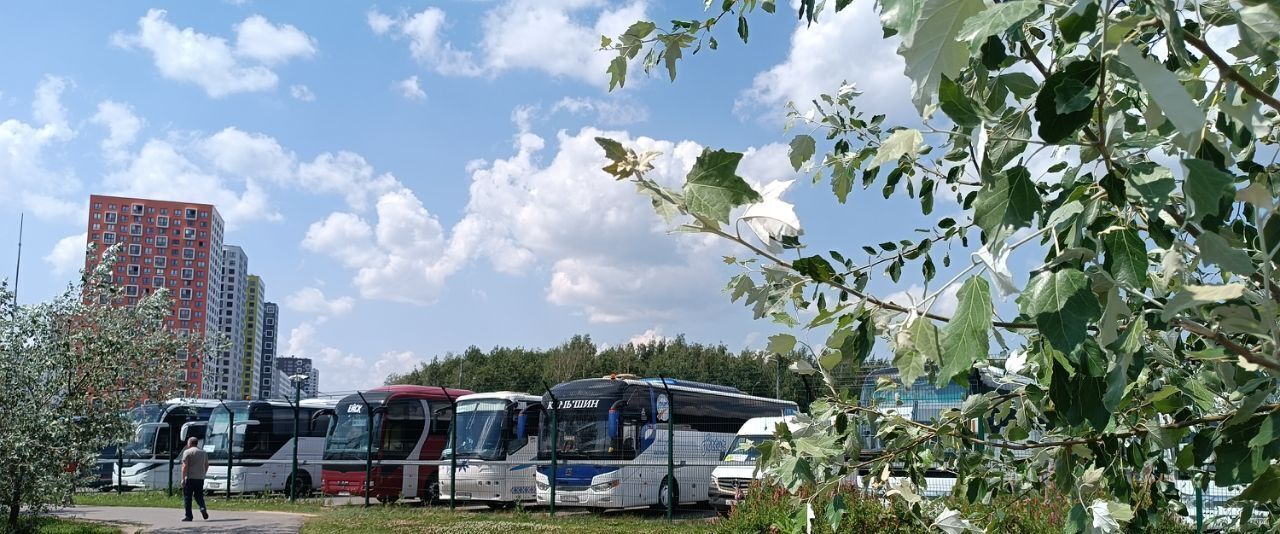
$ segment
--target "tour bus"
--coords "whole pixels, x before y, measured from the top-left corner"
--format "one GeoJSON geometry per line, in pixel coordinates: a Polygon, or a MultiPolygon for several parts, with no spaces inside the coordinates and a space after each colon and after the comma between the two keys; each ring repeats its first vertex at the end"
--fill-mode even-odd
{"type": "Polygon", "coordinates": [[[785,424],[792,432],[800,430],[804,426],[796,417],[760,417],[748,420],[742,425],[723,458],[725,464],[715,467],[711,474],[711,504],[718,506],[729,506],[734,505],[743,498],[753,482],[763,477],[763,472],[756,471],[756,463],[760,455],[759,446],[772,441],[778,424],[785,424]]]}
{"type": "Polygon", "coordinates": [[[203,424],[218,404],[214,399],[170,399],[162,404],[151,403],[145,404],[131,411],[130,416],[136,426],[135,440],[123,446],[123,470],[112,466],[112,483],[125,489],[166,489],[169,485],[171,456],[174,464],[172,475],[173,487],[180,488],[182,483],[179,458],[184,447],[181,432],[184,425],[194,423],[188,433],[199,438],[203,438],[203,424]]]}
{"type": "MultiPolygon", "coordinates": [[[[532,501],[535,497],[534,461],[537,453],[538,438],[532,435],[538,427],[542,410],[541,397],[518,392],[496,392],[467,395],[458,399],[453,433],[445,446],[456,443],[456,450],[446,448],[441,457],[444,462],[456,456],[457,468],[453,498],[458,501],[478,502],[497,508],[509,506],[522,501],[532,501]]],[[[450,467],[446,462],[441,469],[441,498],[449,499],[450,467]]]]}
{"type": "Polygon", "coordinates": [[[403,465],[403,461],[437,461],[446,444],[452,413],[452,402],[473,391],[432,386],[390,385],[346,396],[335,407],[335,421],[325,443],[322,473],[322,490],[325,495],[363,495],[366,490],[381,502],[393,502],[400,498],[420,498],[427,503],[439,498],[438,469],[434,466],[403,465]],[[366,482],[365,476],[368,441],[372,435],[372,481],[366,482]]]}
{"type": "Polygon", "coordinates": [[[325,439],[337,399],[305,399],[298,402],[297,419],[299,440],[297,450],[299,465],[297,479],[292,477],[293,444],[295,413],[292,403],[287,400],[234,401],[221,404],[213,410],[206,428],[206,437],[203,448],[208,454],[210,464],[205,480],[205,489],[214,492],[230,490],[237,493],[275,491],[287,491],[291,486],[297,494],[306,494],[319,485],[321,478],[319,462],[322,456],[325,439]],[[231,439],[231,477],[227,473],[229,436],[231,439]]]}
{"type": "Polygon", "coordinates": [[[751,396],[730,387],[671,379],[652,378],[642,379],[626,375],[571,381],[555,386],[542,400],[548,411],[540,427],[536,481],[538,504],[550,504],[550,460],[553,447],[558,461],[556,472],[556,504],[594,508],[622,508],[668,504],[668,484],[673,488],[676,503],[710,501],[708,484],[712,468],[720,461],[738,429],[748,420],[757,417],[795,415],[798,411],[795,402],[751,396]],[[674,481],[667,479],[668,430],[674,423],[674,481]],[[555,411],[556,440],[551,442],[551,410],[555,411]]]}

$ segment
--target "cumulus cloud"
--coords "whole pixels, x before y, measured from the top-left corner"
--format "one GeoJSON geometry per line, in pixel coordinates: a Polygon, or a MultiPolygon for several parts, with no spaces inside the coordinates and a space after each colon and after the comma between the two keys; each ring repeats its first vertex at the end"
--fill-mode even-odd
{"type": "Polygon", "coordinates": [[[370,196],[375,197],[399,187],[399,182],[390,174],[377,174],[372,166],[360,155],[352,152],[341,151],[336,153],[322,153],[311,161],[301,164],[297,171],[297,182],[306,190],[318,193],[337,194],[342,195],[347,204],[353,209],[362,211],[367,208],[370,196]]]}
{"type": "Polygon", "coordinates": [[[290,86],[290,94],[292,98],[305,102],[313,102],[316,98],[314,93],[305,85],[298,84],[290,86]]]}
{"type": "Polygon", "coordinates": [[[232,94],[274,89],[279,78],[271,68],[295,58],[313,57],[316,53],[315,40],[291,25],[275,25],[259,15],[251,16],[235,26],[236,41],[233,47],[225,38],[202,33],[190,27],[180,28],[167,20],[167,11],[152,8],[138,20],[136,33],[117,32],[112,38],[113,45],[129,50],[141,48],[151,53],[155,65],[164,78],[198,85],[211,97],[217,98],[232,94]]]}
{"type": "Polygon", "coordinates": [[[313,287],[305,287],[286,297],[284,301],[285,305],[291,309],[298,312],[320,316],[324,318],[341,315],[350,311],[354,306],[355,302],[353,298],[347,296],[328,299],[320,289],[313,287]]]}
{"type": "Polygon", "coordinates": [[[788,102],[793,102],[802,110],[812,107],[807,103],[821,94],[835,92],[839,87],[831,84],[844,80],[854,84],[864,93],[858,100],[860,108],[891,110],[890,115],[909,119],[915,117],[915,110],[910,101],[911,89],[909,80],[904,74],[905,62],[896,53],[898,38],[883,39],[878,16],[871,1],[856,2],[837,14],[832,8],[824,11],[820,20],[811,26],[803,21],[797,23],[791,39],[790,51],[785,61],[755,76],[752,86],[741,94],[735,105],[740,113],[762,113],[768,116],[778,116],[779,109],[788,102]],[[850,50],[857,50],[856,60],[851,59],[850,50]]]}
{"type": "Polygon", "coordinates": [[[127,150],[135,141],[144,122],[133,113],[131,106],[109,100],[99,102],[97,113],[89,120],[93,123],[105,127],[109,133],[100,144],[105,156],[112,162],[120,162],[128,158],[127,150]]]}
{"type": "Polygon", "coordinates": [[[413,75],[406,79],[398,82],[393,86],[402,94],[404,98],[411,100],[421,100],[425,99],[427,95],[420,85],[419,80],[417,75],[413,75]]]}
{"type": "Polygon", "coordinates": [[[293,177],[296,157],[293,153],[284,149],[277,140],[264,134],[246,132],[234,127],[228,127],[197,143],[197,150],[209,160],[215,169],[236,176],[263,178],[279,183],[285,183],[293,177]]]}
{"type": "Polygon", "coordinates": [[[59,240],[48,254],[43,257],[44,261],[49,264],[54,274],[61,276],[65,276],[76,273],[84,266],[87,242],[87,233],[81,233],[65,237],[59,240]]]}
{"type": "Polygon", "coordinates": [[[12,192],[7,197],[43,220],[66,218],[83,209],[82,203],[65,201],[63,197],[80,191],[80,182],[70,170],[53,168],[54,163],[47,158],[47,152],[75,138],[78,134],[69,124],[66,111],[61,102],[61,97],[71,84],[66,79],[55,76],[46,76],[37,84],[32,102],[32,122],[26,122],[13,118],[0,122],[0,191],[12,192]]]}
{"type": "Polygon", "coordinates": [[[323,371],[320,387],[322,392],[347,392],[381,386],[389,374],[408,372],[424,362],[411,351],[388,351],[376,356],[362,356],[329,345],[318,339],[315,324],[304,322],[291,330],[286,346],[288,355],[311,358],[315,366],[323,371]]]}
{"type": "MultiPolygon", "coordinates": [[[[924,309],[923,299],[937,290],[932,288],[927,295],[922,285],[912,284],[905,290],[892,293],[886,296],[884,300],[908,307],[920,305],[920,309],[924,309]]],[[[936,299],[929,311],[935,313],[946,316],[950,316],[954,314],[958,304],[957,294],[961,284],[953,284],[944,290],[936,299]]]]}
{"type": "Polygon", "coordinates": [[[442,75],[461,76],[493,76],[509,70],[536,70],[558,77],[577,79],[598,86],[606,84],[605,70],[611,58],[609,52],[598,50],[600,35],[619,35],[634,21],[646,18],[646,2],[636,1],[614,8],[593,0],[550,1],[540,0],[510,0],[486,12],[482,23],[483,37],[473,50],[457,48],[445,35],[449,25],[446,13],[438,7],[429,7],[417,13],[392,16],[373,10],[366,13],[366,22],[374,33],[407,41],[412,58],[442,75]]]}
{"type": "Polygon", "coordinates": [[[644,105],[633,101],[621,99],[576,98],[565,96],[551,107],[551,114],[562,111],[577,115],[588,114],[593,117],[596,124],[607,126],[621,126],[644,122],[648,119],[649,111],[644,105]]]}
{"type": "Polygon", "coordinates": [[[661,327],[655,327],[646,330],[639,334],[633,336],[625,343],[635,345],[645,345],[656,342],[670,340],[670,337],[663,335],[661,327]]]}

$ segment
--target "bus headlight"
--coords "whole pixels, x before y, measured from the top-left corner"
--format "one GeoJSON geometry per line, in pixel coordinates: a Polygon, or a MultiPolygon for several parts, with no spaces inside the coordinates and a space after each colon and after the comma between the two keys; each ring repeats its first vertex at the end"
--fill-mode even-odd
{"type": "Polygon", "coordinates": [[[618,487],[620,484],[620,480],[611,480],[611,481],[595,484],[591,486],[591,489],[595,491],[607,491],[614,488],[618,487]]]}
{"type": "Polygon", "coordinates": [[[538,490],[546,491],[550,489],[550,486],[546,483],[539,481],[535,483],[538,490]]]}

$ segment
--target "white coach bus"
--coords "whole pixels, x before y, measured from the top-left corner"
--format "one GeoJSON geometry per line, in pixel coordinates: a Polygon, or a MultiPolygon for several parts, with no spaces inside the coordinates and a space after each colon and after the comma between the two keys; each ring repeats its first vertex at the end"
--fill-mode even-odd
{"type": "MultiPolygon", "coordinates": [[[[440,459],[446,463],[456,455],[458,469],[455,475],[454,500],[482,503],[497,508],[535,499],[534,462],[536,458],[538,440],[536,434],[542,411],[542,397],[518,392],[495,392],[464,395],[457,400],[456,422],[452,431],[458,433],[445,443],[447,448],[456,438],[456,450],[446,448],[440,459]]],[[[441,498],[449,498],[450,464],[444,463],[440,470],[441,498]]]]}
{"type": "Polygon", "coordinates": [[[293,405],[285,400],[227,402],[214,410],[209,420],[204,448],[208,452],[210,465],[205,481],[205,489],[212,492],[226,491],[229,483],[231,492],[287,491],[290,485],[296,485],[297,494],[305,494],[320,486],[324,443],[338,399],[304,399],[298,404],[298,451],[299,469],[296,481],[292,476],[293,441],[295,414],[293,405]],[[228,436],[233,437],[231,477],[227,477],[228,449],[228,436]]]}
{"type": "MultiPolygon", "coordinates": [[[[173,461],[172,480],[173,488],[180,488],[182,483],[179,460],[184,444],[180,434],[182,427],[190,422],[196,426],[191,435],[202,438],[201,427],[209,418],[218,401],[199,399],[180,398],[169,400],[161,404],[145,404],[132,410],[129,415],[136,427],[134,440],[124,445],[120,452],[123,462],[122,467],[113,462],[110,466],[113,485],[129,490],[136,489],[165,489],[169,487],[171,456],[173,461]]],[[[116,460],[104,457],[99,461],[116,460]]]]}
{"type": "Polygon", "coordinates": [[[550,504],[550,461],[553,447],[556,452],[556,503],[564,506],[598,508],[624,508],[667,504],[669,483],[674,491],[676,503],[709,502],[709,484],[712,469],[721,462],[728,446],[744,423],[751,418],[795,415],[798,410],[794,402],[747,395],[732,387],[661,378],[639,379],[629,375],[565,382],[554,387],[542,400],[548,409],[540,429],[537,476],[537,503],[550,504]],[[668,480],[668,427],[674,423],[674,480],[668,480]],[[556,442],[551,438],[551,410],[555,410],[556,442]]]}

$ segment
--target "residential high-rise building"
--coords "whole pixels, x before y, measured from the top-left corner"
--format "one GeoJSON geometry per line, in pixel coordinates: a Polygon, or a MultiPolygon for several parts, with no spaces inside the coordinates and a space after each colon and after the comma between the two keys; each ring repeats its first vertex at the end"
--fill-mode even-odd
{"type": "Polygon", "coordinates": [[[213,379],[215,395],[228,399],[242,399],[240,382],[244,367],[242,355],[246,332],[248,292],[248,257],[240,246],[224,245],[222,249],[223,255],[223,272],[220,285],[221,301],[219,327],[223,344],[214,361],[213,379]]]}
{"type": "Polygon", "coordinates": [[[266,301],[263,306],[263,319],[261,357],[261,374],[257,392],[258,398],[270,398],[273,391],[272,386],[275,378],[273,361],[276,353],[278,319],[278,307],[276,303],[266,301]]]}
{"type": "MultiPolygon", "coordinates": [[[[295,395],[292,383],[286,374],[277,367],[272,373],[272,388],[268,398],[283,398],[294,399],[295,395]]],[[[309,398],[304,393],[303,398],[309,398]]]]}
{"type": "Polygon", "coordinates": [[[264,314],[264,303],[265,285],[260,277],[256,275],[249,275],[247,279],[246,304],[246,316],[242,349],[242,359],[243,365],[240,378],[240,395],[244,398],[253,398],[262,377],[261,355],[264,314]]]}
{"type": "Polygon", "coordinates": [[[276,366],[286,377],[296,375],[305,375],[310,377],[302,383],[302,390],[304,398],[313,398],[317,396],[319,379],[318,370],[313,367],[311,358],[283,357],[276,357],[276,366]]]}
{"type": "MultiPolygon", "coordinates": [[[[98,245],[98,255],[86,257],[86,268],[91,268],[111,245],[121,245],[115,267],[114,282],[123,288],[121,305],[133,305],[140,298],[163,287],[172,292],[173,306],[165,325],[177,333],[189,333],[202,341],[209,333],[218,333],[219,287],[223,233],[223,220],[215,207],[207,204],[98,195],[90,195],[87,227],[87,241],[98,245]]],[[[214,355],[207,354],[197,343],[192,350],[177,356],[184,359],[181,396],[213,397],[213,377],[207,372],[214,355]]]]}

